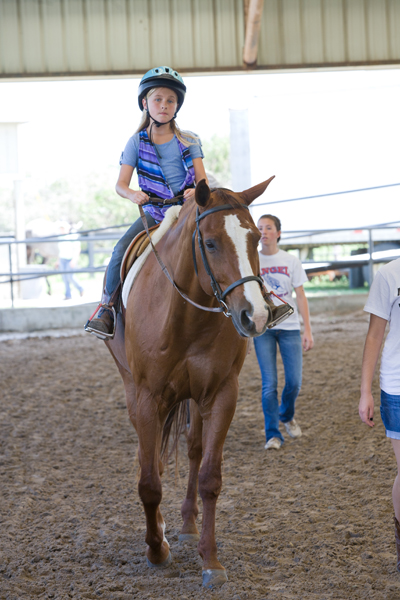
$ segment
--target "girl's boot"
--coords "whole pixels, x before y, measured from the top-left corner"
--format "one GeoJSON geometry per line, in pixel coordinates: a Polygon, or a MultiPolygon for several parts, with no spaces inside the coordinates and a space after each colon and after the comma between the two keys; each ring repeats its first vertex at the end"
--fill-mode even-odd
{"type": "Polygon", "coordinates": [[[110,303],[111,297],[104,288],[100,305],[99,305],[91,319],[89,319],[85,326],[85,330],[90,333],[92,333],[102,340],[114,338],[116,316],[114,306],[116,302],[116,298],[113,298],[113,302],[110,303]]]}
{"type": "Polygon", "coordinates": [[[399,571],[400,573],[400,524],[398,520],[394,516],[395,532],[396,547],[397,553],[397,571],[399,571]]]}

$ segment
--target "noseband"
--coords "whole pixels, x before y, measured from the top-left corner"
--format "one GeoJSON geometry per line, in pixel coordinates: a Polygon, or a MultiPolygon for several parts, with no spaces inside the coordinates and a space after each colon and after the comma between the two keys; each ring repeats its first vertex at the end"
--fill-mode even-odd
{"type": "MultiPolygon", "coordinates": [[[[199,222],[208,215],[223,210],[231,210],[235,208],[227,203],[208,210],[200,214],[198,206],[196,213],[196,227],[192,237],[192,247],[194,267],[196,275],[198,276],[197,264],[195,250],[195,238],[197,233],[198,242],[203,264],[207,274],[210,278],[210,283],[215,297],[220,305],[218,308],[208,307],[203,306],[193,301],[183,292],[179,288],[169,273],[152,241],[142,206],[138,205],[143,224],[151,245],[153,251],[162,270],[173,286],[184,299],[194,306],[202,310],[210,312],[221,312],[228,318],[232,316],[225,301],[226,296],[236,287],[250,281],[257,281],[263,292],[264,284],[260,276],[253,275],[244,277],[230,284],[223,293],[213,274],[207,259],[202,236],[199,226],[199,222]]],[[[242,204],[239,205],[249,210],[248,205],[242,204]]]]}
{"type": "MultiPolygon", "coordinates": [[[[203,264],[207,274],[210,278],[210,282],[214,295],[219,303],[221,308],[219,309],[227,318],[232,316],[225,302],[226,296],[236,287],[250,281],[257,281],[262,289],[264,284],[261,277],[253,275],[241,278],[231,284],[222,292],[220,285],[215,278],[208,262],[201,232],[199,226],[200,221],[207,216],[213,213],[223,210],[229,210],[235,208],[228,204],[225,204],[208,210],[200,214],[198,206],[196,213],[196,227],[192,237],[192,250],[194,266],[197,277],[198,273],[195,249],[195,238],[197,232],[198,243],[203,264]]],[[[242,203],[241,206],[249,210],[248,206],[242,203]]]]}

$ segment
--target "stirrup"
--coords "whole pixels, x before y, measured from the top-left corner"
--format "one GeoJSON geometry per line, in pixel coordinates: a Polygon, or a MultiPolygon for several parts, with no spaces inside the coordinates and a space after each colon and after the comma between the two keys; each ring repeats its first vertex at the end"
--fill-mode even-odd
{"type": "Polygon", "coordinates": [[[271,329],[285,320],[294,313],[294,308],[286,302],[286,306],[289,307],[286,313],[280,316],[275,319],[270,323],[267,326],[268,329],[271,329]]]}
{"type": "Polygon", "coordinates": [[[94,312],[88,320],[84,327],[85,331],[94,335],[98,338],[104,341],[105,340],[113,339],[115,334],[116,324],[117,319],[116,316],[116,312],[113,305],[110,307],[109,305],[104,303],[100,303],[94,312]],[[113,317],[113,330],[111,334],[94,329],[90,325],[91,320],[93,319],[98,312],[103,307],[108,310],[112,311],[113,317]]]}

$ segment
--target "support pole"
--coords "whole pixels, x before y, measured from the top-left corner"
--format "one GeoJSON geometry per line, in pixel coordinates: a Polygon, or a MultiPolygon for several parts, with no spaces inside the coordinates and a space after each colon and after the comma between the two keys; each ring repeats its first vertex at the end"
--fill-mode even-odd
{"type": "Polygon", "coordinates": [[[247,67],[254,66],[257,60],[258,50],[258,43],[262,17],[264,0],[250,0],[247,6],[247,14],[244,46],[243,55],[243,61],[247,67]]]}
{"type": "MultiPolygon", "coordinates": [[[[14,182],[14,206],[15,228],[15,240],[26,240],[25,229],[24,202],[22,180],[17,178],[14,182]]],[[[24,268],[27,262],[26,251],[26,244],[22,243],[15,244],[16,266],[18,272],[25,269],[24,268]]],[[[21,294],[21,285],[19,282],[17,286],[19,297],[21,294]]]]}
{"type": "Polygon", "coordinates": [[[230,109],[230,157],[232,180],[232,189],[236,192],[240,192],[251,187],[251,172],[250,149],[249,132],[248,109],[230,109]]]}

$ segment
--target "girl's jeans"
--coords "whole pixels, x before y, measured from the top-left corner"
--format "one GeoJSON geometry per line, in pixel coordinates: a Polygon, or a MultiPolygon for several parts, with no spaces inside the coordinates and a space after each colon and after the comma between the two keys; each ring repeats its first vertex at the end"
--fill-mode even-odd
{"type": "Polygon", "coordinates": [[[260,368],[262,379],[262,406],[264,414],[266,440],[276,437],[284,441],[283,437],[279,430],[279,420],[284,423],[293,420],[295,409],[295,402],[300,390],[302,381],[302,348],[300,330],[285,330],[267,329],[263,335],[254,339],[255,349],[260,368]],[[279,407],[277,386],[278,382],[277,373],[277,344],[279,347],[285,372],[285,384],[282,394],[281,403],[279,407]]]}
{"type": "MultiPolygon", "coordinates": [[[[120,269],[122,260],[126,250],[131,242],[137,234],[144,230],[144,226],[141,218],[138,218],[117,243],[114,249],[107,269],[106,284],[106,292],[111,296],[120,281],[120,269]]],[[[145,213],[146,218],[149,228],[158,223],[146,211],[145,213]]]]}

